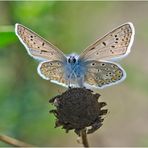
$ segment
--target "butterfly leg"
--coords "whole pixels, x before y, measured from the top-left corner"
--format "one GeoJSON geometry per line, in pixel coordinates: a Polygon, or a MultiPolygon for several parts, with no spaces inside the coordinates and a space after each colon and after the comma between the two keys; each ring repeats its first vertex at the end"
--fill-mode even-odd
{"type": "Polygon", "coordinates": [[[84,77],[82,76],[78,77],[77,78],[77,82],[79,87],[84,88],[84,77]]]}
{"type": "Polygon", "coordinates": [[[70,83],[70,79],[68,77],[67,82],[68,88],[71,88],[70,83]]]}
{"type": "Polygon", "coordinates": [[[67,82],[69,90],[70,88],[71,90],[71,77],[69,75],[67,82]]]}

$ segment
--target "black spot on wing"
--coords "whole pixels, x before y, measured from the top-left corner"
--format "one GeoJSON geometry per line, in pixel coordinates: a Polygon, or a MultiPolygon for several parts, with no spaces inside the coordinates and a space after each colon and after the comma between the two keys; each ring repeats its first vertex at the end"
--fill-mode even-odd
{"type": "Polygon", "coordinates": [[[44,50],[41,50],[41,54],[42,52],[46,53],[48,51],[44,50]]]}
{"type": "Polygon", "coordinates": [[[46,44],[43,42],[42,45],[43,46],[46,44]]]}
{"type": "Polygon", "coordinates": [[[89,50],[91,50],[95,49],[95,47],[93,47],[89,50]]]}
{"type": "Polygon", "coordinates": [[[106,46],[106,43],[104,42],[101,43],[105,46],[106,46]]]}

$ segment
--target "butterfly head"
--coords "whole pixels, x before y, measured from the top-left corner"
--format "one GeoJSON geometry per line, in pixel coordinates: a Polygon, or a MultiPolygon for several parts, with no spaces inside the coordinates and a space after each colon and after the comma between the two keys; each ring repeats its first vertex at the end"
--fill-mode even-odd
{"type": "Polygon", "coordinates": [[[75,64],[77,62],[78,56],[74,54],[72,54],[67,57],[67,62],[71,64],[75,64]]]}

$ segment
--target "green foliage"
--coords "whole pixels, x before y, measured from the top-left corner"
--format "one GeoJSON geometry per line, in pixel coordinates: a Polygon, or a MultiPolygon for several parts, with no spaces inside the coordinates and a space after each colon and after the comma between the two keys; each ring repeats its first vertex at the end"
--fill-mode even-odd
{"type": "Polygon", "coordinates": [[[2,26],[4,27],[0,26],[0,49],[1,49],[13,43],[17,40],[16,36],[14,32],[14,27],[12,26],[2,26]]]}

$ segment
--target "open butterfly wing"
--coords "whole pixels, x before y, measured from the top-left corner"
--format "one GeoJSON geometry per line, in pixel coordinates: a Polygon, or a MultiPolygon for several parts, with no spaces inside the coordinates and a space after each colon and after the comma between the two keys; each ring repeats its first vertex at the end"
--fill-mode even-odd
{"type": "Polygon", "coordinates": [[[51,80],[50,81],[61,85],[67,87],[68,83],[68,82],[65,78],[64,71],[64,67],[63,62],[57,61],[44,61],[46,62],[41,62],[38,67],[38,72],[41,77],[47,80],[51,80]]]}
{"type": "Polygon", "coordinates": [[[87,60],[85,61],[92,60],[98,60],[96,61],[103,60],[109,60],[115,58],[123,57],[127,55],[130,51],[130,49],[133,43],[135,31],[134,32],[134,27],[132,23],[127,23],[122,25],[110,32],[100,39],[99,39],[91,45],[84,50],[80,56],[80,59],[87,60]]]}
{"type": "Polygon", "coordinates": [[[89,86],[97,88],[103,88],[111,85],[116,84],[122,81],[126,78],[126,74],[124,70],[117,64],[112,62],[96,61],[87,61],[86,64],[86,72],[84,78],[84,86],[89,86]]]}
{"type": "Polygon", "coordinates": [[[31,30],[24,26],[20,24],[16,24],[15,27],[15,32],[19,39],[25,47],[27,50],[28,54],[34,58],[45,61],[61,60],[61,61],[66,60],[66,58],[62,52],[56,47],[47,41],[31,30]]]}

